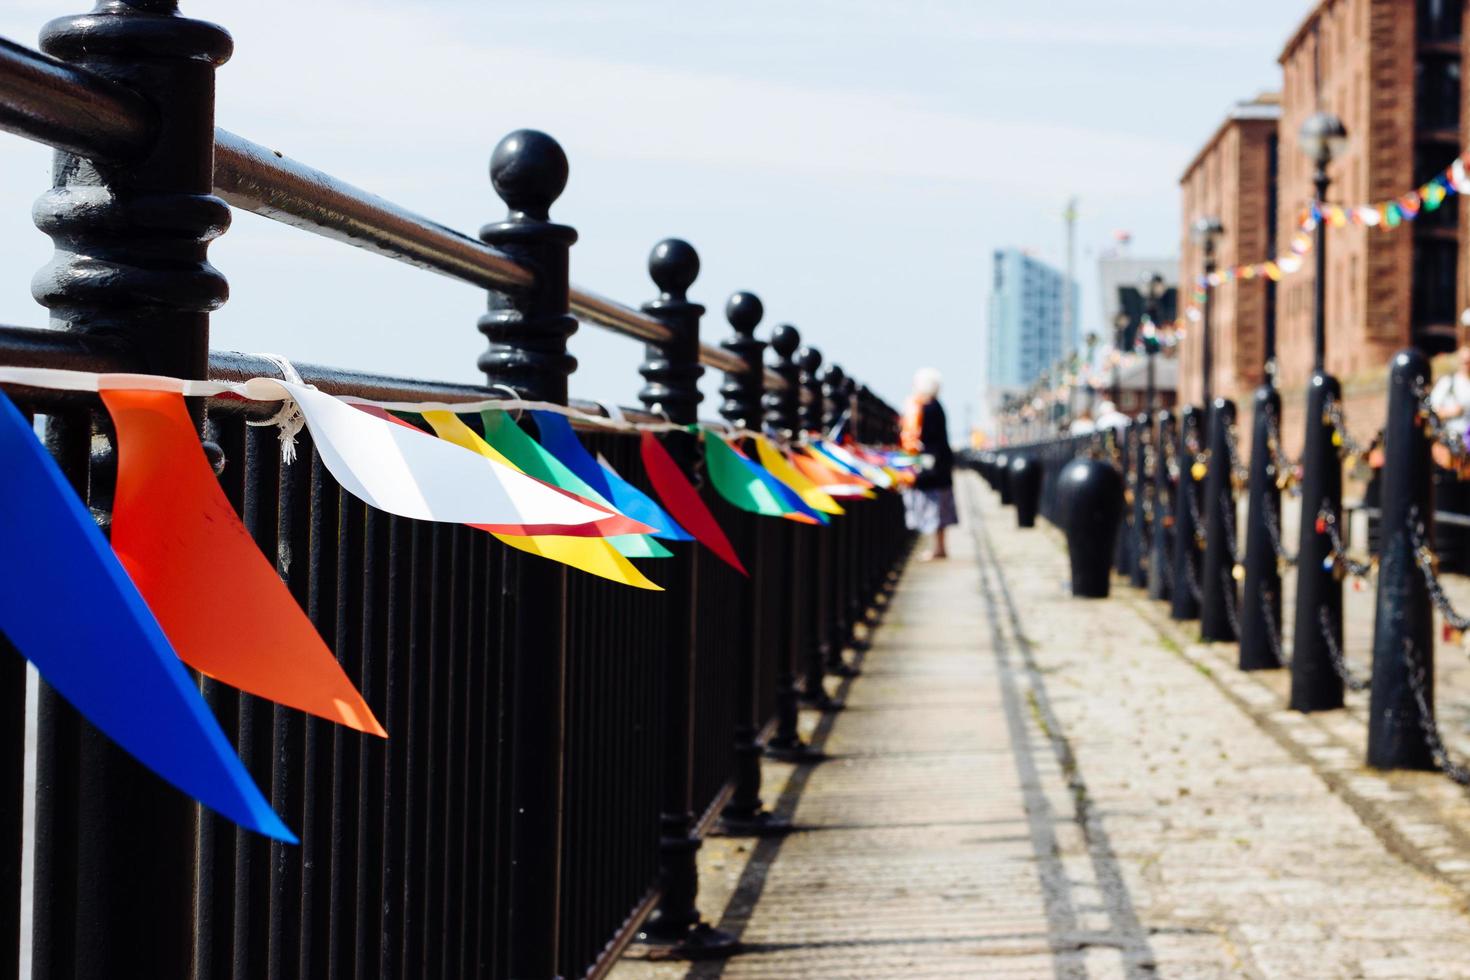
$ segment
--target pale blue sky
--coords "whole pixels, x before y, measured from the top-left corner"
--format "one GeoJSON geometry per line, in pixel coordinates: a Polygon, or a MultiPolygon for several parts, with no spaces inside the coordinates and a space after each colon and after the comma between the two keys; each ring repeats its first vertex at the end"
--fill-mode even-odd
{"type": "MultiPolygon", "coordinates": [[[[237,54],[219,73],[218,124],[469,233],[504,213],[485,176],[489,150],[507,130],[541,127],[564,143],[572,164],[570,186],[552,214],[582,233],[572,253],[573,281],[633,305],[655,294],[643,264],[653,242],[672,234],[694,243],[705,265],[692,296],[710,307],[705,339],[724,337],[723,301],[733,289],[753,289],[766,303],[768,325],[785,321],[891,400],[901,399],[915,366],[939,366],[956,423],[979,389],[991,250],[1014,244],[1061,263],[1065,198],[1078,195],[1083,327],[1097,327],[1093,258],[1119,228],[1133,231],[1135,254],[1176,253],[1179,172],[1231,103],[1278,84],[1277,52],[1308,6],[1303,0],[1240,0],[1227,6],[1198,0],[1043,0],[1027,4],[982,0],[745,0],[739,3],[589,1],[388,3],[368,0],[184,0],[185,13],[219,22],[234,34],[237,54]]],[[[214,346],[449,380],[478,380],[480,291],[240,213],[231,231],[210,249],[233,294],[212,325],[214,346]]],[[[48,151],[9,137],[0,140],[0,322],[43,325],[45,312],[29,297],[29,279],[51,250],[29,221],[30,204],[48,184],[48,151]]],[[[571,343],[583,366],[573,380],[574,395],[632,402],[642,347],[584,326],[571,343]]],[[[8,0],[0,9],[0,34],[32,46],[43,21],[74,10],[53,0],[8,0]]]]}

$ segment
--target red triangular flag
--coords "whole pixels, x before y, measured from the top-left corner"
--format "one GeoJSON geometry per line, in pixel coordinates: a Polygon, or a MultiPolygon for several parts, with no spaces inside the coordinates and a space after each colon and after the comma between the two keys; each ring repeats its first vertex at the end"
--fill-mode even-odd
{"type": "Polygon", "coordinates": [[[640,451],[645,470],[664,507],[678,524],[688,531],[702,544],[732,567],[745,575],[749,574],[737,556],[733,547],[698,493],[679,467],[652,432],[644,432],[641,437],[640,451]]]}
{"type": "Polygon", "coordinates": [[[113,549],[182,660],[202,673],[241,690],[378,736],[386,733],[230,506],[199,444],[197,433],[178,393],[105,390],[100,393],[116,427],[118,464],[111,537],[113,549]]]}

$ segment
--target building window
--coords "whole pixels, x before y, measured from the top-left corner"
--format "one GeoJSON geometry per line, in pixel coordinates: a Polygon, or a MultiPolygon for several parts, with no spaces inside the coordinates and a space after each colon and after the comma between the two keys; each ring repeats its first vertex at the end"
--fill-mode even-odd
{"type": "Polygon", "coordinates": [[[1425,53],[1416,62],[1416,124],[1419,129],[1456,129],[1459,124],[1462,92],[1460,58],[1456,55],[1425,53]]]}
{"type": "Polygon", "coordinates": [[[1413,299],[1413,342],[1428,354],[1447,352],[1454,347],[1453,325],[1456,319],[1456,272],[1458,251],[1455,240],[1424,239],[1414,242],[1413,299]],[[1449,326],[1449,330],[1433,330],[1449,326]]]}
{"type": "Polygon", "coordinates": [[[1418,0],[1417,11],[1417,23],[1419,39],[1423,41],[1459,41],[1461,34],[1462,3],[1458,0],[1418,0]]]}

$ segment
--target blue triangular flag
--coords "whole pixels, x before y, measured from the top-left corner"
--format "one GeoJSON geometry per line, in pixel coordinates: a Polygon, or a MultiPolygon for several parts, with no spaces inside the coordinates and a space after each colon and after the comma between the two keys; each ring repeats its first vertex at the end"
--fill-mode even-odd
{"type": "Polygon", "coordinates": [[[246,828],[295,844],[296,838],[272,810],[235,753],[186,670],[88,512],[18,409],[0,392],[0,558],[16,571],[0,588],[0,631],[35,665],[41,676],[90,722],[149,769],[196,800],[246,828]]]}
{"type": "Polygon", "coordinates": [[[567,418],[555,412],[536,410],[532,414],[536,421],[542,446],[582,480],[591,486],[623,514],[655,529],[651,536],[665,540],[690,541],[694,538],[681,527],[650,497],[593,457],[578,439],[567,418]]]}

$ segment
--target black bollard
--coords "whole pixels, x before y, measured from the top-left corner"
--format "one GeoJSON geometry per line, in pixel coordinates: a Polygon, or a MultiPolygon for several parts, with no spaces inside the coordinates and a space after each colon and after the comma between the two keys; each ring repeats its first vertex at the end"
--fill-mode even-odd
{"type": "Polygon", "coordinates": [[[1072,595],[1085,598],[1106,598],[1109,594],[1114,550],[1124,511],[1123,477],[1113,466],[1103,460],[1079,457],[1066,464],[1058,474],[1060,509],[1064,515],[1070,562],[1072,595]]]}
{"type": "Polygon", "coordinates": [[[1375,768],[1430,770],[1437,768],[1425,737],[1426,722],[1433,723],[1434,658],[1432,608],[1425,579],[1416,561],[1415,544],[1432,541],[1433,509],[1431,449],[1419,415],[1419,392],[1428,381],[1429,365],[1421,352],[1408,348],[1394,356],[1390,372],[1387,421],[1384,432],[1385,465],[1382,470],[1380,560],[1375,617],[1372,677],[1369,709],[1367,762],[1375,768]],[[1430,716],[1426,719],[1421,710],[1420,697],[1430,716]]]}
{"type": "Polygon", "coordinates": [[[1265,383],[1254,392],[1253,435],[1249,477],[1244,589],[1244,603],[1240,613],[1239,666],[1242,670],[1275,669],[1281,667],[1282,584],[1272,529],[1279,535],[1281,526],[1280,477],[1275,468],[1277,430],[1280,413],[1280,397],[1273,385],[1265,383]]]}
{"type": "Polygon", "coordinates": [[[1185,406],[1179,414],[1176,456],[1178,470],[1172,498],[1173,536],[1171,603],[1171,618],[1182,621],[1198,618],[1200,612],[1198,590],[1201,553],[1196,540],[1195,514],[1198,506],[1199,483],[1194,473],[1199,434],[1200,412],[1193,406],[1185,406]]]}
{"type": "Polygon", "coordinates": [[[1007,480],[1016,510],[1018,527],[1025,528],[1034,527],[1038,510],[1042,478],[1042,470],[1040,462],[1028,454],[1015,457],[1010,466],[1007,480]]]}
{"type": "Polygon", "coordinates": [[[1329,642],[1342,649],[1342,585],[1330,563],[1334,545],[1326,528],[1318,530],[1317,516],[1324,508],[1336,520],[1341,512],[1341,463],[1332,439],[1334,426],[1325,415],[1328,401],[1340,397],[1338,380],[1317,369],[1309,382],[1303,462],[1300,532],[1298,554],[1290,708],[1305,712],[1335,709],[1344,705],[1344,685],[1331,660],[1329,642]]]}
{"type": "Polygon", "coordinates": [[[1171,573],[1173,533],[1171,503],[1173,487],[1167,461],[1175,436],[1173,415],[1166,410],[1157,413],[1157,422],[1153,435],[1153,464],[1152,468],[1153,510],[1148,571],[1148,594],[1151,599],[1168,601],[1171,594],[1171,573]]]}
{"type": "Polygon", "coordinates": [[[1011,454],[1001,453],[996,456],[995,467],[995,479],[993,483],[1000,496],[1002,505],[1011,505],[1013,501],[1009,477],[1010,467],[1013,460],[1011,454]]]}
{"type": "Polygon", "coordinates": [[[1234,577],[1235,551],[1237,546],[1236,517],[1230,439],[1236,411],[1234,402],[1224,398],[1216,398],[1208,415],[1208,470],[1199,504],[1200,519],[1205,523],[1206,545],[1200,569],[1201,597],[1201,639],[1206,642],[1230,642],[1236,640],[1235,613],[1239,603],[1237,582],[1234,577]]]}
{"type": "Polygon", "coordinates": [[[1146,507],[1147,489],[1149,476],[1147,467],[1152,434],[1148,413],[1140,413],[1129,431],[1132,442],[1132,462],[1130,471],[1132,475],[1131,498],[1127,502],[1131,519],[1129,528],[1131,553],[1130,582],[1134,587],[1143,588],[1147,585],[1150,565],[1150,531],[1146,507]]]}

